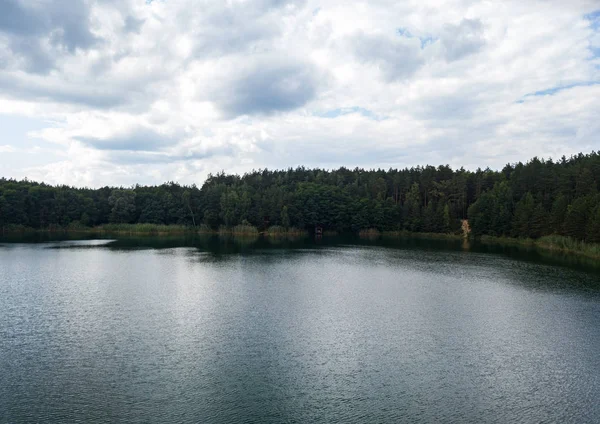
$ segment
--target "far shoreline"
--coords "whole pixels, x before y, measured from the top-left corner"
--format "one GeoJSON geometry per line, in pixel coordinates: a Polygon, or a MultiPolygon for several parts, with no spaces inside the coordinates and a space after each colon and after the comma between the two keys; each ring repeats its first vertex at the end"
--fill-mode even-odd
{"type": "MultiPolygon", "coordinates": [[[[21,226],[4,227],[0,229],[0,236],[13,236],[21,234],[33,234],[106,235],[150,237],[181,236],[197,236],[255,238],[263,237],[269,239],[298,239],[312,236],[309,231],[292,228],[275,227],[260,231],[256,227],[244,225],[233,227],[222,227],[216,230],[206,226],[192,227],[177,225],[134,224],[108,224],[103,226],[93,227],[54,227],[39,229],[21,226]]],[[[404,231],[380,231],[373,229],[366,229],[356,233],[338,233],[334,231],[327,231],[322,235],[316,237],[326,237],[352,235],[364,240],[409,239],[445,240],[454,241],[474,241],[486,245],[515,246],[584,257],[600,262],[600,244],[593,244],[558,235],[545,236],[538,239],[484,236],[476,237],[453,233],[427,233],[404,231]]]]}

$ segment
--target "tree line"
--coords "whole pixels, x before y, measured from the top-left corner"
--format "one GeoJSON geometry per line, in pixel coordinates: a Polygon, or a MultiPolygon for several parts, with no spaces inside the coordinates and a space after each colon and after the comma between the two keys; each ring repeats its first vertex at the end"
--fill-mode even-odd
{"type": "Polygon", "coordinates": [[[341,168],[334,170],[299,168],[283,170],[256,170],[240,176],[221,173],[210,175],[201,187],[180,185],[172,182],[158,186],[106,187],[95,189],[48,185],[24,180],[0,179],[0,227],[17,225],[39,229],[74,226],[96,226],[109,223],[145,223],[194,226],[202,224],[217,229],[222,226],[251,225],[261,229],[276,225],[311,230],[317,226],[337,232],[357,232],[362,229],[373,228],[383,231],[402,231],[443,233],[460,232],[462,219],[468,219],[474,235],[483,235],[537,238],[544,235],[558,234],[595,242],[600,241],[600,153],[592,152],[554,161],[535,158],[526,163],[507,164],[500,172],[489,169],[471,171],[461,168],[454,171],[449,165],[375,170],[341,168]]]}

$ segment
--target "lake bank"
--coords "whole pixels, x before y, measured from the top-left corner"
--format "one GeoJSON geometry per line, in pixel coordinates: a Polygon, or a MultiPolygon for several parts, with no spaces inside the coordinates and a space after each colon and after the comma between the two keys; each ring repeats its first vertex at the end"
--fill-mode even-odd
{"type": "MultiPolygon", "coordinates": [[[[216,230],[204,225],[193,227],[178,225],[135,224],[107,224],[97,227],[72,226],[68,227],[52,227],[44,229],[36,229],[20,226],[3,227],[0,231],[1,235],[38,234],[58,235],[63,234],[73,237],[79,235],[94,236],[147,236],[158,237],[173,236],[190,237],[197,236],[256,239],[260,238],[275,239],[297,239],[311,236],[309,232],[295,228],[271,227],[260,232],[256,227],[245,225],[240,225],[233,227],[222,227],[216,230]]],[[[373,229],[366,229],[358,233],[342,234],[327,231],[322,237],[335,237],[356,238],[364,240],[424,239],[422,240],[474,241],[486,245],[511,246],[526,248],[534,248],[538,250],[585,257],[600,262],[600,245],[576,240],[568,237],[554,235],[541,237],[540,239],[528,239],[486,236],[465,238],[463,234],[443,233],[424,233],[405,231],[380,231],[373,229]]]]}
{"type": "Polygon", "coordinates": [[[280,237],[291,236],[296,237],[304,235],[308,235],[308,232],[293,228],[286,229],[281,227],[271,227],[264,231],[259,231],[256,227],[248,225],[240,225],[232,227],[225,227],[223,226],[218,229],[213,229],[204,225],[195,226],[147,224],[105,224],[97,227],[75,226],[62,227],[56,226],[40,229],[23,226],[8,226],[0,228],[0,234],[33,234],[37,233],[44,234],[102,234],[125,235],[147,235],[151,236],[172,235],[191,235],[228,236],[256,236],[263,235],[271,237],[280,237]]]}
{"type": "Polygon", "coordinates": [[[563,253],[581,256],[600,261],[600,245],[576,240],[569,237],[555,235],[550,236],[545,236],[538,239],[526,239],[502,237],[483,236],[478,239],[482,244],[491,244],[527,247],[531,247],[543,250],[563,253]]]}

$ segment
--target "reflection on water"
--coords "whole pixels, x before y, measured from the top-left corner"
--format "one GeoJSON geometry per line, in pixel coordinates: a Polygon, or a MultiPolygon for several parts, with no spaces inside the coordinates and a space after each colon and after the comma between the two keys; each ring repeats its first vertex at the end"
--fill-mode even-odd
{"type": "Polygon", "coordinates": [[[192,247],[218,255],[245,253],[274,249],[320,249],[341,246],[371,246],[402,250],[416,249],[430,251],[460,251],[505,256],[520,261],[560,266],[600,273],[600,261],[582,256],[540,249],[532,245],[506,245],[494,243],[486,244],[470,240],[456,240],[413,238],[364,238],[348,236],[330,236],[317,239],[310,237],[281,237],[245,236],[187,235],[138,236],[106,234],[40,233],[0,235],[0,247],[17,243],[52,243],[52,247],[62,248],[104,245],[112,249],[163,249],[179,247],[192,247]]]}
{"type": "Polygon", "coordinates": [[[600,280],[598,270],[585,264],[532,251],[451,241],[403,240],[366,241],[347,239],[245,240],[210,237],[120,237],[116,239],[33,243],[4,242],[0,257],[0,422],[276,422],[424,422],[496,423],[517,422],[600,422],[600,355],[600,280]]]}

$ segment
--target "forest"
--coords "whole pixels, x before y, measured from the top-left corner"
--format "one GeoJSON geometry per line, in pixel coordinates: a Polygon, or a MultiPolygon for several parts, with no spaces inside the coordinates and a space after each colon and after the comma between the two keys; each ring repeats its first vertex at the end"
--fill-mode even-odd
{"type": "Polygon", "coordinates": [[[463,219],[468,219],[473,235],[539,238],[546,235],[558,234],[589,242],[600,242],[600,153],[592,152],[554,161],[534,158],[525,163],[508,164],[502,170],[480,169],[475,170],[453,169],[448,165],[378,170],[340,168],[336,170],[298,168],[283,170],[258,170],[241,175],[230,175],[223,172],[208,177],[201,187],[180,185],[172,181],[158,186],[106,187],[96,189],[49,185],[26,180],[0,179],[0,228],[66,229],[77,227],[94,227],[106,224],[136,224],[143,223],[217,229],[239,225],[251,225],[262,231],[273,226],[311,230],[317,226],[340,233],[369,229],[435,233],[459,233],[463,219]]]}

